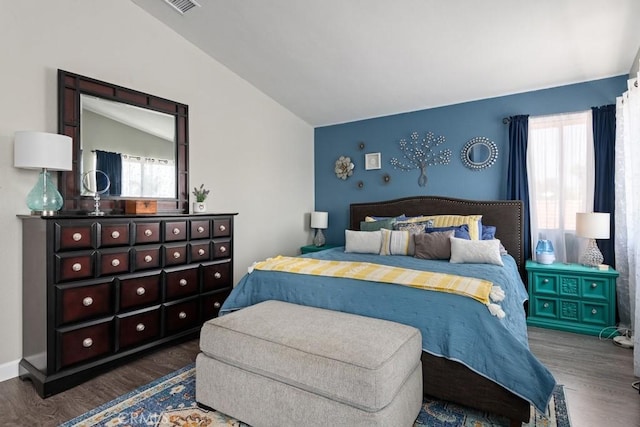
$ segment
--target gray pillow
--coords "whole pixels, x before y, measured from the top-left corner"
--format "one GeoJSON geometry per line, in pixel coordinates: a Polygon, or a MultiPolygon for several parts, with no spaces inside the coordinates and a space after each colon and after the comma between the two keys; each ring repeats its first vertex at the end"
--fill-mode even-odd
{"type": "Polygon", "coordinates": [[[449,259],[451,255],[451,243],[450,238],[454,236],[455,232],[451,230],[449,231],[428,233],[416,234],[414,235],[415,249],[415,257],[422,259],[449,259]]]}

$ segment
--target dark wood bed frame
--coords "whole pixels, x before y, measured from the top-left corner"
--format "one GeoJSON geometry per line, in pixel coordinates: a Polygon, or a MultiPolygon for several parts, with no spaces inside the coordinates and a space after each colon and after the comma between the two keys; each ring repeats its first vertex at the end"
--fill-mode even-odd
{"type": "MultiPolygon", "coordinates": [[[[482,214],[482,224],[497,226],[496,235],[510,255],[515,258],[521,277],[524,277],[524,259],[522,243],[522,225],[523,209],[521,201],[478,201],[432,196],[417,196],[386,201],[350,204],[350,230],[360,230],[360,222],[367,216],[398,216],[404,214],[408,216],[431,215],[469,215],[482,214]]],[[[519,426],[530,419],[530,406],[528,402],[457,362],[422,352],[424,394],[509,418],[512,427],[519,426]]]]}

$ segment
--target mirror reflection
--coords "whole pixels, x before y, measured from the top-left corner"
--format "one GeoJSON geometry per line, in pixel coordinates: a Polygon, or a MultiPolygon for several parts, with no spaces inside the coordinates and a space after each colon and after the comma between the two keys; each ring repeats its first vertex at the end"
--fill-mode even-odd
{"type": "MultiPolygon", "coordinates": [[[[175,116],[81,93],[81,122],[80,145],[81,157],[80,172],[81,176],[87,171],[103,171],[109,178],[111,185],[105,196],[132,197],[176,198],[176,139],[175,116]]],[[[82,195],[92,196],[92,193],[83,188],[82,195]]]]}
{"type": "Polygon", "coordinates": [[[486,144],[478,143],[473,146],[469,151],[469,161],[477,164],[481,164],[485,162],[489,158],[490,152],[489,148],[486,144]]]}

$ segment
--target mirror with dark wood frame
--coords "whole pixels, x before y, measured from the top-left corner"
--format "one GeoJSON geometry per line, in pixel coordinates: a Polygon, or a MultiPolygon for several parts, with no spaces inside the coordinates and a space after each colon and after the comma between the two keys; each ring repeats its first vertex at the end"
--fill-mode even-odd
{"type": "MultiPolygon", "coordinates": [[[[145,185],[139,182],[142,176],[127,172],[109,176],[117,185],[101,199],[101,209],[110,214],[123,214],[126,199],[157,199],[158,212],[171,213],[188,213],[188,106],[180,103],[58,69],[58,132],[73,138],[73,171],[59,173],[59,187],[64,199],[63,213],[86,213],[93,210],[93,195],[83,190],[83,174],[96,168],[98,153],[107,158],[103,162],[109,162],[109,155],[116,155],[119,160],[132,161],[131,170],[138,171],[145,166],[139,163],[146,160],[151,166],[161,164],[157,169],[161,171],[165,179],[154,179],[147,182],[155,185],[145,185]],[[158,181],[163,183],[162,188],[157,188],[158,181]]],[[[151,174],[159,173],[152,169],[151,174]]]]}

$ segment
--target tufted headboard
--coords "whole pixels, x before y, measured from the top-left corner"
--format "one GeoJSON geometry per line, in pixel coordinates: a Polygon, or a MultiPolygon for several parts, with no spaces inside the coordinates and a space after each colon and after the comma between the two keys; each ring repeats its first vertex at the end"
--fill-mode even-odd
{"type": "Polygon", "coordinates": [[[496,235],[510,255],[515,259],[522,277],[524,277],[524,253],[522,243],[522,228],[523,206],[521,201],[512,200],[479,201],[433,196],[416,196],[385,201],[362,203],[355,203],[350,205],[350,229],[359,230],[361,221],[367,216],[398,216],[404,214],[408,216],[431,215],[469,215],[482,214],[482,224],[497,226],[496,235]]]}

